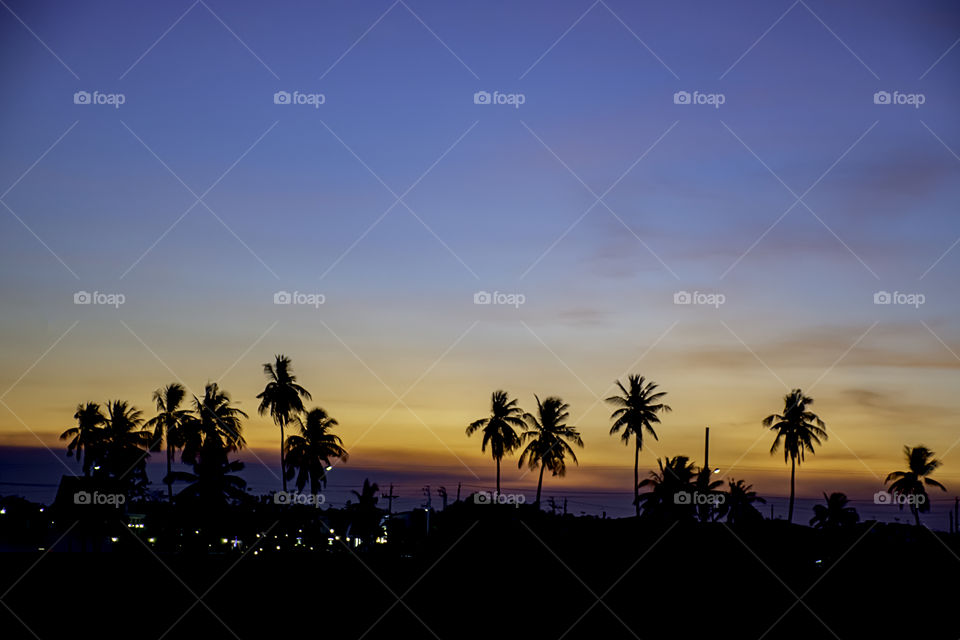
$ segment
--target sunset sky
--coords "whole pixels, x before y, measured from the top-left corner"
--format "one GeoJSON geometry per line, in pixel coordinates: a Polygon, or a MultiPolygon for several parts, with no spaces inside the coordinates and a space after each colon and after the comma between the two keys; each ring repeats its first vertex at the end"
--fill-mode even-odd
{"type": "MultiPolygon", "coordinates": [[[[338,419],[351,462],[384,484],[400,474],[434,472],[480,485],[492,482],[493,464],[463,429],[488,411],[490,392],[502,387],[532,410],[535,394],[562,396],[586,443],[579,468],[545,486],[630,489],[632,452],[608,434],[612,383],[640,372],[662,386],[673,409],[641,457],[645,473],[660,455],[686,454],[701,462],[704,426],[712,427],[711,463],[771,496],[786,493],[788,472],[760,423],[794,386],[812,395],[831,439],[801,467],[798,493],[808,497],[830,489],[865,495],[901,464],[903,445],[926,444],[945,462],[937,477],[954,493],[960,485],[960,302],[957,297],[960,226],[960,13],[955,2],[900,3],[742,2],[693,7],[685,3],[577,2],[200,2],[60,4],[14,0],[0,7],[0,336],[0,448],[48,446],[63,459],[58,434],[70,425],[77,402],[124,398],[152,415],[151,391],[177,379],[198,394],[207,380],[219,381],[251,416],[245,432],[254,454],[277,466],[278,429],[255,414],[263,363],[284,352],[318,404],[338,419]],[[77,291],[124,295],[121,306],[73,304],[77,291]],[[273,304],[277,291],[324,295],[320,306],[273,304]],[[523,295],[523,305],[474,304],[480,291],[523,295]],[[680,291],[722,295],[722,305],[674,304],[680,291]],[[873,303],[879,291],[923,296],[921,305],[873,303]],[[475,104],[476,92],[523,95],[521,104],[475,104]],[[74,104],[77,92],[121,95],[123,104],[74,104]],[[279,92],[323,95],[323,104],[275,104],[279,92]],[[722,97],[721,105],[675,103],[676,92],[722,97]],[[886,104],[882,92],[915,104],[886,104]]],[[[504,473],[507,485],[528,486],[536,475],[521,477],[512,458],[504,473]]]]}

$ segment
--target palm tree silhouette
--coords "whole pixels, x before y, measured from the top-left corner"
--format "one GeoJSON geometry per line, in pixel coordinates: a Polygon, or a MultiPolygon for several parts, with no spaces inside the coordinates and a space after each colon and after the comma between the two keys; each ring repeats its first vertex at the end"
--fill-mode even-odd
{"type": "Polygon", "coordinates": [[[286,482],[284,444],[285,444],[284,429],[291,419],[304,411],[303,401],[312,399],[310,393],[296,382],[296,377],[292,372],[291,359],[281,354],[275,356],[275,362],[263,364],[263,371],[268,381],[263,391],[255,397],[261,401],[258,410],[259,414],[263,415],[269,412],[275,423],[280,427],[281,437],[281,445],[280,449],[281,463],[282,490],[286,492],[286,482]]]}
{"type": "Polygon", "coordinates": [[[553,475],[563,477],[567,471],[565,459],[568,454],[573,462],[579,464],[575,454],[567,440],[582,448],[584,443],[575,427],[566,425],[565,421],[569,418],[568,407],[559,397],[548,397],[542,402],[535,396],[538,408],[538,416],[525,412],[524,417],[528,429],[521,434],[522,441],[527,442],[526,448],[521,453],[518,464],[519,469],[526,463],[531,470],[539,465],[540,469],[535,505],[539,508],[544,470],[549,469],[553,475]]]}
{"type": "MultiPolygon", "coordinates": [[[[182,446],[184,435],[184,426],[193,418],[193,414],[187,409],[181,408],[186,395],[184,387],[178,383],[172,383],[155,391],[153,395],[158,414],[146,423],[146,427],[154,429],[151,451],[158,451],[164,441],[166,446],[167,478],[170,478],[175,449],[182,446]]],[[[169,502],[173,502],[172,480],[167,485],[169,502]]]]}
{"type": "Polygon", "coordinates": [[[752,485],[746,484],[745,480],[737,480],[729,479],[728,484],[728,489],[726,493],[726,498],[720,508],[720,516],[726,518],[726,523],[733,527],[746,525],[761,521],[764,517],[752,504],[756,502],[766,504],[765,500],[752,490],[752,485]]]}
{"type": "Polygon", "coordinates": [[[698,519],[702,522],[711,522],[720,517],[720,509],[714,509],[714,504],[719,505],[725,502],[725,492],[717,489],[723,484],[721,480],[712,481],[713,471],[708,468],[701,468],[694,477],[692,485],[694,492],[699,496],[705,496],[707,500],[699,500],[696,509],[698,519]]]}
{"type": "Polygon", "coordinates": [[[122,400],[107,401],[104,428],[103,451],[103,465],[106,476],[123,482],[130,488],[143,488],[147,482],[145,463],[151,441],[151,432],[143,428],[142,412],[122,400]]]}
{"type": "Polygon", "coordinates": [[[285,448],[286,478],[290,479],[297,475],[297,490],[301,492],[309,479],[312,493],[317,494],[326,484],[326,469],[331,465],[330,458],[336,458],[346,462],[348,456],[340,437],[328,431],[339,423],[320,408],[314,408],[303,417],[296,418],[300,428],[300,435],[292,435],[287,438],[285,448]]]}
{"type": "Polygon", "coordinates": [[[376,482],[372,483],[365,478],[361,491],[351,490],[357,500],[356,504],[350,505],[350,510],[353,512],[349,531],[353,531],[354,537],[364,542],[368,542],[370,538],[375,537],[380,521],[381,511],[377,508],[379,488],[376,482]]]}
{"type": "Polygon", "coordinates": [[[243,448],[246,444],[242,434],[242,419],[249,418],[245,412],[233,406],[229,394],[221,389],[217,383],[211,381],[205,387],[203,400],[194,396],[193,418],[187,420],[183,426],[182,450],[181,461],[194,466],[206,444],[210,443],[210,448],[206,451],[211,452],[222,449],[226,452],[232,452],[243,448]]]}
{"type": "Polygon", "coordinates": [[[687,456],[679,455],[672,458],[657,459],[659,471],[651,471],[648,477],[639,483],[639,487],[651,487],[650,491],[640,495],[639,499],[645,515],[668,517],[674,519],[693,519],[695,511],[691,498],[695,488],[696,471],[693,464],[687,456]]]}
{"type": "Polygon", "coordinates": [[[658,413],[671,411],[671,407],[660,402],[667,392],[656,392],[657,386],[654,382],[646,382],[643,376],[636,375],[628,375],[628,389],[618,379],[617,384],[622,394],[609,397],[605,401],[618,407],[610,416],[614,423],[610,430],[610,436],[622,431],[621,439],[625,446],[629,444],[630,436],[634,437],[635,444],[634,477],[634,504],[637,518],[640,514],[639,491],[639,455],[643,445],[643,434],[644,430],[657,441],[658,437],[652,425],[661,423],[658,413]]]}
{"type": "Polygon", "coordinates": [[[229,449],[220,438],[206,438],[193,460],[193,473],[176,471],[169,473],[164,480],[170,487],[175,482],[187,482],[187,486],[180,490],[177,495],[177,500],[201,509],[205,515],[217,510],[229,501],[239,501],[245,498],[246,481],[232,473],[241,471],[244,467],[244,462],[237,460],[229,461],[227,454],[229,449]]]}
{"type": "Polygon", "coordinates": [[[849,501],[846,495],[840,492],[834,492],[828,496],[824,492],[825,505],[814,505],[814,515],[809,524],[818,529],[834,529],[855,524],[859,521],[859,515],[854,507],[848,506],[849,501]]]}
{"type": "Polygon", "coordinates": [[[926,486],[936,487],[946,492],[945,486],[929,477],[942,463],[933,457],[934,453],[923,445],[912,447],[904,446],[904,454],[908,464],[908,471],[892,471],[885,480],[885,484],[890,483],[891,494],[908,498],[909,505],[917,526],[921,526],[919,513],[930,511],[930,502],[926,490],[926,486]]]}
{"type": "Polygon", "coordinates": [[[507,391],[497,390],[491,394],[491,413],[489,417],[474,421],[465,430],[468,437],[480,429],[483,435],[481,449],[484,453],[489,443],[491,454],[496,464],[496,494],[500,494],[501,461],[504,456],[518,448],[521,444],[520,438],[514,428],[525,428],[523,418],[524,412],[517,404],[517,399],[510,400],[507,391]]]}
{"type": "Polygon", "coordinates": [[[803,461],[805,452],[815,453],[814,444],[819,445],[828,438],[824,422],[815,414],[806,409],[814,402],[812,398],[804,395],[800,389],[794,389],[784,397],[785,408],[783,414],[772,414],[762,421],[762,425],[776,432],[776,436],[769,453],[774,454],[782,444],[785,463],[789,458],[791,465],[791,479],[788,515],[788,522],[792,522],[795,498],[795,485],[796,465],[803,461]]]}
{"type": "Polygon", "coordinates": [[[77,425],[66,430],[60,435],[60,440],[69,440],[67,447],[67,456],[71,457],[75,454],[78,461],[82,463],[83,476],[89,477],[91,468],[98,462],[97,457],[102,454],[97,450],[102,446],[104,431],[103,426],[106,420],[98,403],[92,402],[78,404],[74,415],[77,425]],[[88,454],[84,460],[84,453],[88,454]]]}

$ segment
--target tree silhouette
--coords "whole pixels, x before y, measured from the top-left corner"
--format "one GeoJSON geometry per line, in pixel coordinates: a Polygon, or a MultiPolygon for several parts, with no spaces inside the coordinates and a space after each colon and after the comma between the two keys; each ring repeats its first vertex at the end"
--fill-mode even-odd
{"type": "Polygon", "coordinates": [[[848,506],[849,501],[846,495],[840,492],[834,492],[828,496],[824,493],[825,505],[814,505],[814,515],[809,524],[815,528],[822,529],[834,529],[856,524],[859,520],[859,515],[854,507],[848,506]]]}
{"type": "Polygon", "coordinates": [[[381,510],[377,508],[379,488],[376,482],[372,483],[365,478],[361,491],[351,490],[358,502],[348,507],[352,513],[350,530],[354,536],[365,543],[375,536],[379,527],[381,510]]]}
{"type": "Polygon", "coordinates": [[[639,488],[650,487],[651,491],[640,494],[639,498],[645,517],[649,517],[680,520],[692,520],[696,512],[691,497],[696,488],[694,483],[696,474],[694,466],[687,456],[680,455],[670,458],[656,460],[660,471],[651,471],[648,477],[639,483],[639,488]]]}
{"type": "MultiPolygon", "coordinates": [[[[178,383],[172,383],[155,391],[153,397],[158,414],[144,425],[154,429],[151,450],[158,451],[162,443],[166,443],[167,478],[171,478],[172,464],[176,448],[183,447],[184,431],[185,425],[194,417],[190,410],[181,407],[186,396],[186,392],[183,386],[178,383]]],[[[167,483],[168,495],[168,501],[172,503],[173,499],[172,480],[167,483]]]]}
{"type": "Polygon", "coordinates": [[[331,465],[330,458],[336,458],[346,462],[348,456],[340,437],[328,431],[339,423],[320,408],[314,408],[303,417],[298,415],[296,419],[300,428],[300,435],[291,435],[286,439],[285,468],[286,479],[290,479],[297,475],[296,487],[301,492],[309,480],[312,493],[317,494],[326,484],[326,468],[331,465]]]}
{"type": "Polygon", "coordinates": [[[764,518],[752,503],[767,503],[764,499],[752,490],[752,485],[746,484],[744,480],[737,480],[729,479],[728,488],[724,502],[720,507],[720,517],[725,517],[727,524],[733,527],[749,525],[760,521],[764,518]]]}
{"type": "Polygon", "coordinates": [[[566,455],[570,456],[574,463],[579,464],[576,456],[568,441],[582,448],[584,444],[577,429],[564,423],[569,418],[568,407],[559,397],[548,397],[542,402],[535,396],[538,408],[538,415],[525,412],[524,417],[528,429],[521,434],[522,441],[528,443],[519,458],[518,469],[526,463],[531,470],[539,466],[540,470],[535,504],[539,509],[544,471],[549,468],[553,476],[563,477],[566,472],[566,455]]]}
{"type": "Polygon", "coordinates": [[[146,485],[146,459],[151,441],[151,432],[143,428],[143,420],[141,412],[124,401],[107,401],[104,427],[102,457],[102,474],[124,484],[128,490],[142,490],[146,485]]]}
{"type": "Polygon", "coordinates": [[[521,440],[514,428],[522,429],[525,425],[523,418],[524,412],[517,404],[517,399],[510,400],[507,391],[497,390],[491,394],[491,413],[489,417],[474,421],[465,430],[468,437],[480,429],[483,435],[481,449],[484,453],[489,444],[492,456],[496,464],[496,494],[500,494],[501,461],[504,456],[518,448],[521,444],[521,440]]]}
{"type": "Polygon", "coordinates": [[[180,490],[177,495],[177,501],[198,509],[205,515],[218,510],[230,501],[239,502],[245,498],[246,481],[232,473],[240,472],[244,467],[244,463],[238,460],[228,461],[228,449],[219,438],[207,438],[193,459],[193,473],[179,471],[170,473],[164,480],[169,486],[176,482],[186,482],[187,486],[180,490]]]}
{"type": "Polygon", "coordinates": [[[310,393],[296,382],[296,377],[292,372],[291,359],[281,354],[275,356],[275,362],[263,364],[263,371],[268,381],[263,391],[256,396],[261,402],[258,409],[260,416],[269,413],[276,424],[280,427],[281,437],[281,444],[280,449],[281,463],[282,490],[286,492],[285,456],[284,449],[285,442],[284,429],[291,419],[304,411],[303,401],[312,399],[310,393]]]}
{"type": "Polygon", "coordinates": [[[67,456],[71,457],[75,454],[78,461],[82,463],[83,476],[89,477],[92,466],[100,462],[97,458],[101,453],[105,432],[103,425],[107,422],[98,403],[90,402],[85,404],[78,404],[74,417],[77,422],[77,426],[66,429],[60,436],[60,440],[69,440],[67,447],[67,456]]]}
{"type": "Polygon", "coordinates": [[[885,480],[885,484],[890,483],[891,493],[908,499],[909,505],[917,526],[920,526],[920,514],[930,511],[930,501],[926,491],[926,486],[936,487],[946,492],[945,486],[929,477],[942,463],[933,457],[934,453],[923,445],[912,447],[904,446],[904,454],[908,464],[908,471],[892,471],[885,480]]]}
{"type": "Polygon", "coordinates": [[[203,399],[194,397],[194,416],[183,425],[183,449],[181,457],[186,464],[194,465],[209,441],[208,453],[223,449],[226,453],[236,451],[246,446],[242,433],[242,419],[249,417],[245,412],[233,406],[229,394],[221,389],[217,383],[211,382],[205,386],[203,399]]]}
{"type": "Polygon", "coordinates": [[[630,437],[633,436],[635,444],[634,469],[634,504],[637,518],[640,514],[639,491],[639,455],[643,445],[643,432],[645,431],[657,441],[658,437],[652,425],[660,423],[659,413],[671,411],[671,407],[661,402],[666,393],[656,391],[657,385],[652,382],[646,382],[643,376],[629,375],[627,389],[620,381],[616,382],[622,394],[609,397],[605,401],[618,407],[610,416],[614,423],[610,430],[610,436],[622,431],[621,439],[625,446],[629,444],[630,437]]]}
{"type": "Polygon", "coordinates": [[[769,453],[774,454],[782,444],[785,462],[789,459],[791,466],[791,479],[788,515],[788,522],[792,522],[795,498],[795,486],[796,466],[803,461],[805,452],[815,453],[814,444],[819,445],[828,438],[824,422],[815,414],[806,409],[813,403],[813,398],[804,395],[800,389],[794,389],[784,397],[784,414],[772,414],[762,421],[762,425],[776,432],[776,436],[769,453]]]}
{"type": "Polygon", "coordinates": [[[713,473],[709,468],[701,468],[694,477],[692,487],[695,494],[699,496],[705,496],[706,500],[700,499],[696,505],[696,514],[700,522],[711,522],[720,517],[720,509],[715,509],[714,505],[718,506],[725,502],[726,494],[718,489],[723,484],[722,480],[712,481],[713,473]]]}

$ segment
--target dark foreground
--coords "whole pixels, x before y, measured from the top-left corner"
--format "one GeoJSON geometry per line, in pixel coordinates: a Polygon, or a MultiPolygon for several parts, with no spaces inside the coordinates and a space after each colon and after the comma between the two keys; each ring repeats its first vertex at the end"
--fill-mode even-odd
{"type": "Polygon", "coordinates": [[[960,575],[960,540],[917,527],[868,523],[830,533],[768,520],[750,529],[734,531],[723,524],[650,525],[633,521],[551,516],[505,506],[437,515],[436,529],[427,540],[400,550],[389,543],[355,551],[338,542],[326,552],[270,551],[269,545],[218,554],[156,552],[132,538],[109,552],[0,553],[0,636],[4,638],[95,638],[435,638],[744,638],[959,638],[960,624],[957,613],[960,575]]]}

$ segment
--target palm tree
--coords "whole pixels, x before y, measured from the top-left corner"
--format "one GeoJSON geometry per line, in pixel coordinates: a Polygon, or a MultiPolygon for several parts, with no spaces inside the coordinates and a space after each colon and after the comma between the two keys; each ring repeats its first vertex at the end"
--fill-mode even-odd
{"type": "Polygon", "coordinates": [[[828,496],[824,492],[825,505],[814,505],[814,516],[808,523],[818,529],[834,529],[855,524],[859,521],[859,515],[854,507],[848,506],[849,501],[846,495],[840,492],[834,492],[828,496]]]}
{"type": "Polygon", "coordinates": [[[237,460],[230,461],[227,456],[227,449],[218,438],[210,438],[203,445],[201,450],[193,460],[193,473],[176,471],[168,474],[164,481],[170,486],[177,481],[189,483],[177,495],[177,500],[202,509],[204,514],[208,515],[231,501],[240,501],[246,497],[245,491],[246,481],[232,473],[241,471],[244,467],[244,462],[237,460]]]}
{"type": "Polygon", "coordinates": [[[517,399],[510,400],[507,391],[497,390],[491,394],[491,413],[489,417],[474,421],[465,430],[468,437],[480,429],[483,435],[481,449],[484,453],[489,443],[491,454],[496,463],[496,494],[500,494],[501,461],[504,456],[518,448],[521,442],[515,428],[522,429],[525,425],[523,419],[524,412],[517,404],[517,399]]]}
{"type": "Polygon", "coordinates": [[[639,455],[643,445],[643,434],[644,430],[657,441],[658,437],[652,425],[661,423],[658,413],[671,411],[671,407],[661,402],[666,392],[656,392],[657,386],[654,382],[646,382],[643,376],[628,375],[628,389],[618,379],[617,384],[622,394],[609,397],[605,401],[618,407],[610,416],[614,423],[610,430],[610,436],[622,431],[621,439],[625,446],[629,444],[630,437],[634,436],[635,446],[634,475],[634,503],[637,518],[640,514],[639,493],[639,455]]]}
{"type": "MultiPolygon", "coordinates": [[[[145,424],[154,429],[152,451],[158,451],[161,443],[166,442],[167,478],[171,478],[172,465],[175,449],[183,446],[184,427],[193,417],[190,411],[181,407],[186,395],[184,387],[178,383],[172,383],[155,391],[153,395],[158,414],[145,424]]],[[[173,502],[172,480],[167,483],[169,503],[173,502]]]]}
{"type": "Polygon", "coordinates": [[[887,475],[885,483],[891,483],[890,488],[893,495],[906,497],[915,518],[916,526],[920,525],[919,513],[930,511],[930,503],[926,491],[926,486],[936,487],[946,492],[945,486],[929,477],[942,463],[933,457],[935,453],[922,445],[914,447],[904,446],[904,454],[908,464],[908,471],[895,471],[887,475]]]}
{"type": "Polygon", "coordinates": [[[284,429],[293,417],[304,411],[303,401],[312,399],[310,393],[304,388],[296,383],[296,376],[292,374],[291,360],[282,354],[275,356],[275,363],[264,363],[263,370],[268,382],[263,391],[256,397],[261,400],[258,411],[261,416],[269,412],[275,423],[280,427],[281,437],[281,466],[282,488],[286,493],[286,474],[282,471],[286,468],[284,462],[284,429]]]}
{"type": "Polygon", "coordinates": [[[124,401],[107,401],[104,426],[103,455],[104,474],[118,481],[125,481],[130,487],[141,488],[147,483],[145,464],[151,442],[151,432],[143,428],[142,412],[124,401]]]}
{"type": "Polygon", "coordinates": [[[351,523],[348,529],[348,536],[351,531],[354,537],[365,543],[376,536],[379,527],[381,511],[377,508],[379,488],[376,482],[372,483],[365,478],[361,491],[351,490],[358,501],[354,504],[347,508],[352,512],[351,523]]]}
{"type": "Polygon", "coordinates": [[[538,408],[538,416],[526,412],[523,417],[527,424],[527,430],[522,433],[521,439],[528,444],[519,457],[518,467],[522,467],[525,462],[531,470],[539,465],[540,469],[535,505],[539,508],[544,470],[549,468],[553,475],[563,477],[567,471],[565,459],[568,454],[573,462],[579,464],[575,454],[567,440],[582,448],[584,443],[575,427],[566,425],[565,421],[569,418],[568,407],[559,397],[548,397],[542,402],[535,396],[538,408]]]}
{"type": "Polygon", "coordinates": [[[680,455],[672,458],[657,459],[659,471],[651,471],[648,477],[639,483],[639,487],[651,487],[651,491],[641,494],[639,498],[645,516],[660,516],[672,519],[681,519],[692,520],[696,511],[691,498],[695,489],[695,479],[697,475],[693,464],[687,456],[680,455]]]}
{"type": "Polygon", "coordinates": [[[223,450],[224,454],[238,450],[244,447],[246,443],[242,435],[242,419],[249,418],[245,412],[233,406],[229,394],[219,388],[218,383],[210,382],[205,387],[203,400],[194,396],[193,405],[193,415],[183,424],[182,451],[182,461],[193,466],[203,451],[206,444],[211,441],[209,451],[223,450]]]}
{"type": "Polygon", "coordinates": [[[296,418],[300,428],[300,435],[292,435],[288,437],[285,446],[286,479],[290,479],[297,473],[297,490],[301,492],[309,479],[312,493],[317,494],[326,484],[326,470],[331,465],[330,458],[336,458],[346,462],[348,456],[340,437],[328,431],[339,423],[320,408],[314,408],[306,414],[305,419],[301,417],[296,418]]]}
{"type": "Polygon", "coordinates": [[[69,440],[67,447],[67,456],[72,457],[75,453],[78,461],[82,463],[83,475],[89,478],[91,467],[98,462],[98,449],[102,444],[102,438],[104,434],[103,426],[106,420],[99,405],[93,402],[88,402],[84,404],[78,404],[74,417],[77,422],[77,426],[66,429],[60,436],[60,440],[69,440]],[[86,459],[83,458],[86,451],[86,459]]]}
{"type": "Polygon", "coordinates": [[[819,445],[828,438],[824,422],[815,414],[806,409],[813,403],[813,398],[804,395],[800,389],[794,389],[784,397],[785,408],[783,414],[772,414],[762,421],[763,426],[776,432],[776,437],[769,453],[774,454],[782,443],[785,463],[789,458],[791,465],[791,477],[788,522],[792,522],[795,497],[795,485],[796,465],[803,461],[805,452],[815,453],[814,444],[819,445]]]}
{"type": "Polygon", "coordinates": [[[726,523],[733,527],[745,525],[763,520],[763,516],[752,503],[767,503],[764,499],[752,490],[752,485],[746,484],[744,480],[737,480],[729,479],[728,484],[728,490],[724,501],[720,508],[720,516],[726,518],[726,523]]]}
{"type": "Polygon", "coordinates": [[[722,480],[712,481],[713,471],[708,468],[701,468],[694,477],[692,485],[694,492],[698,497],[696,508],[697,516],[700,522],[711,522],[720,517],[720,509],[714,509],[714,505],[720,505],[724,503],[726,497],[723,491],[718,489],[722,484],[722,480]],[[701,500],[699,496],[705,496],[701,500]]]}

